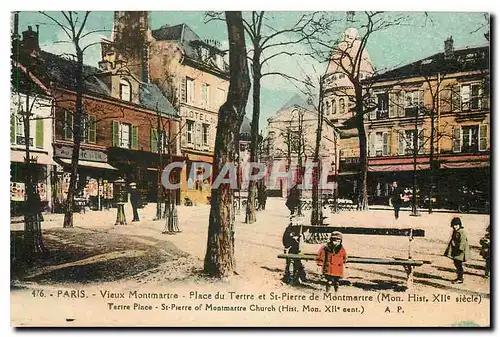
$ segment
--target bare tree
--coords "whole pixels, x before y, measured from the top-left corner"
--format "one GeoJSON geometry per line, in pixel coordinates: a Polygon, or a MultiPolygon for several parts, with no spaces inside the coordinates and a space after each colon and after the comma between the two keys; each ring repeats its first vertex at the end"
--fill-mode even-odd
{"type": "Polygon", "coordinates": [[[66,12],[62,12],[64,19],[59,20],[52,15],[45,12],[39,12],[57,25],[65,34],[72,43],[75,49],[76,57],[76,67],[74,75],[76,82],[75,94],[76,92],[75,109],[72,128],[74,136],[70,173],[70,179],[65,208],[65,213],[63,225],[64,228],[73,227],[73,215],[75,191],[78,171],[78,163],[82,137],[82,125],[85,115],[83,107],[84,79],[83,69],[84,63],[84,53],[93,43],[82,47],[81,40],[91,32],[83,33],[91,11],[88,11],[83,14],[83,19],[79,13],[71,11],[66,12]]]}
{"type": "MultiPolygon", "coordinates": [[[[365,211],[368,207],[367,180],[368,165],[367,156],[367,138],[364,124],[365,116],[368,112],[366,108],[368,106],[369,92],[366,88],[367,80],[360,76],[365,60],[366,47],[369,40],[375,33],[386,29],[392,26],[401,25],[407,16],[397,15],[389,15],[382,12],[366,11],[362,13],[363,19],[357,24],[361,27],[362,32],[358,38],[349,39],[345,39],[341,41],[334,41],[326,36],[322,36],[314,35],[308,38],[309,45],[317,57],[324,61],[333,62],[351,82],[353,92],[350,99],[354,102],[353,110],[356,127],[358,132],[360,156],[360,168],[361,174],[359,180],[358,209],[365,211]],[[335,46],[332,52],[332,46],[335,46]]],[[[352,20],[353,24],[357,21],[352,20]]]]}
{"type": "MultiPolygon", "coordinates": [[[[249,58],[251,61],[251,66],[253,85],[252,91],[253,95],[253,108],[251,132],[250,162],[256,162],[259,160],[258,156],[259,130],[261,82],[264,77],[277,75],[283,77],[288,80],[298,81],[294,76],[277,71],[263,71],[263,68],[270,63],[270,61],[281,55],[292,57],[302,53],[288,49],[305,41],[311,36],[318,33],[324,33],[326,25],[321,18],[319,13],[310,13],[302,14],[291,26],[278,29],[270,22],[269,14],[262,11],[259,12],[253,11],[247,17],[243,17],[243,23],[245,31],[252,44],[252,48],[249,52],[249,58]]],[[[256,181],[250,179],[249,183],[245,222],[252,223],[256,221],[255,205],[255,201],[257,194],[257,186],[256,181]]],[[[216,19],[220,19],[220,13],[207,12],[208,21],[216,19]]],[[[254,174],[257,172],[249,172],[249,174],[254,174]]]]}
{"type": "MultiPolygon", "coordinates": [[[[226,20],[228,32],[229,49],[230,84],[226,102],[220,107],[219,111],[214,156],[213,177],[218,177],[222,170],[229,164],[234,164],[237,157],[237,141],[244,114],[250,88],[250,81],[246,56],[246,47],[242,16],[241,12],[229,10],[226,14],[226,20]]],[[[207,243],[207,249],[204,261],[204,270],[208,275],[220,278],[231,275],[235,270],[234,247],[234,214],[233,195],[230,183],[221,183],[216,189],[212,188],[211,203],[207,243]]]]}

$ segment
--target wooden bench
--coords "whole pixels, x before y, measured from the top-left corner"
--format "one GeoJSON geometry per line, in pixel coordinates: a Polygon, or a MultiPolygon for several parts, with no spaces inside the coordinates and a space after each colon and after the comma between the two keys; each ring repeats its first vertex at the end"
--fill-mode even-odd
{"type": "MultiPolygon", "coordinates": [[[[344,234],[363,235],[396,236],[401,236],[408,237],[408,259],[392,258],[358,257],[354,256],[348,257],[347,263],[373,264],[386,265],[396,265],[403,266],[407,275],[407,290],[413,287],[413,272],[415,267],[418,267],[431,261],[417,260],[412,259],[411,248],[411,243],[415,237],[425,237],[425,231],[421,229],[403,228],[375,228],[353,227],[316,226],[307,225],[299,225],[297,229],[299,234],[299,251],[300,249],[300,239],[306,231],[311,236],[326,235],[322,238],[327,241],[327,234],[337,231],[344,234]]],[[[305,254],[302,253],[298,254],[279,254],[278,258],[290,260],[316,260],[316,254],[307,253],[305,254]]]]}

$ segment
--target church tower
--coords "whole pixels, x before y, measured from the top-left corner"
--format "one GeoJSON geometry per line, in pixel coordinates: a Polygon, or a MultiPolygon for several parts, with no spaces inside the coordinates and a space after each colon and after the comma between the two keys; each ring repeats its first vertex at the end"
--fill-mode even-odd
{"type": "Polygon", "coordinates": [[[149,25],[149,16],[147,11],[114,11],[114,21],[112,34],[110,40],[102,44],[102,59],[112,62],[116,66],[120,64],[126,66],[131,73],[143,82],[150,82],[149,65],[149,53],[152,37],[149,25]]]}

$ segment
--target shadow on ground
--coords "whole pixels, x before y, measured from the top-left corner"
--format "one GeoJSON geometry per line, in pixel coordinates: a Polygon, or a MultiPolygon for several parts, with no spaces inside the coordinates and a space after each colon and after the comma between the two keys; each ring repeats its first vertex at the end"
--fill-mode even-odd
{"type": "Polygon", "coordinates": [[[43,234],[44,244],[47,249],[47,253],[38,256],[28,264],[21,259],[23,232],[11,232],[11,282],[64,283],[88,283],[114,281],[139,275],[168,263],[182,259],[186,259],[189,255],[179,249],[170,242],[138,236],[125,236],[114,233],[114,229],[91,230],[76,227],[65,229],[61,228],[45,230],[43,234]]]}

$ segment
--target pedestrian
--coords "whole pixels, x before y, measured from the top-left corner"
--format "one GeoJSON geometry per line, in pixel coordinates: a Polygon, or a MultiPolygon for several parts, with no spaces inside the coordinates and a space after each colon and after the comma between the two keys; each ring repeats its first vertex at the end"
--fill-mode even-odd
{"type": "Polygon", "coordinates": [[[454,283],[463,283],[463,262],[464,262],[470,259],[470,250],[466,234],[460,218],[455,216],[451,221],[451,227],[453,228],[453,232],[449,243],[445,251],[444,255],[452,259],[456,268],[457,272],[457,278],[451,282],[454,283]]]}
{"type": "Polygon", "coordinates": [[[395,180],[392,185],[391,202],[394,208],[394,213],[395,219],[399,219],[399,211],[402,203],[403,197],[403,192],[399,186],[398,188],[398,184],[395,180]]]}
{"type": "Polygon", "coordinates": [[[131,190],[130,195],[130,200],[132,205],[133,211],[133,218],[132,222],[136,222],[140,221],[137,209],[138,209],[140,200],[140,196],[138,191],[136,187],[136,183],[132,182],[130,185],[131,190]]]}
{"type": "Polygon", "coordinates": [[[290,211],[291,213],[289,214],[294,215],[300,201],[299,197],[299,193],[298,186],[294,185],[290,190],[289,194],[287,198],[286,204],[285,204],[290,211]]]}
{"type": "Polygon", "coordinates": [[[265,208],[267,200],[267,190],[266,186],[264,182],[262,182],[259,189],[259,207],[261,210],[265,210],[265,208]]]}
{"type": "MultiPolygon", "coordinates": [[[[294,226],[293,222],[294,216],[291,216],[290,221],[283,234],[282,241],[284,248],[284,254],[300,254],[300,230],[299,226],[294,226]]],[[[285,278],[284,282],[289,283],[290,279],[299,284],[306,281],[306,275],[304,267],[300,259],[293,259],[293,271],[294,272],[290,273],[290,266],[292,263],[292,259],[286,259],[285,278]]]]}
{"type": "Polygon", "coordinates": [[[480,254],[485,260],[485,272],[484,276],[485,278],[489,278],[491,269],[490,259],[491,257],[490,252],[490,248],[491,242],[490,235],[491,225],[488,225],[487,230],[486,228],[486,233],[480,241],[481,249],[480,254]]]}
{"type": "Polygon", "coordinates": [[[337,293],[339,286],[339,281],[343,276],[344,265],[347,259],[347,254],[342,244],[342,234],[336,230],[330,235],[329,241],[326,245],[322,245],[318,251],[316,261],[317,265],[321,268],[321,272],[326,280],[326,292],[329,292],[333,283],[334,288],[337,293]]]}

